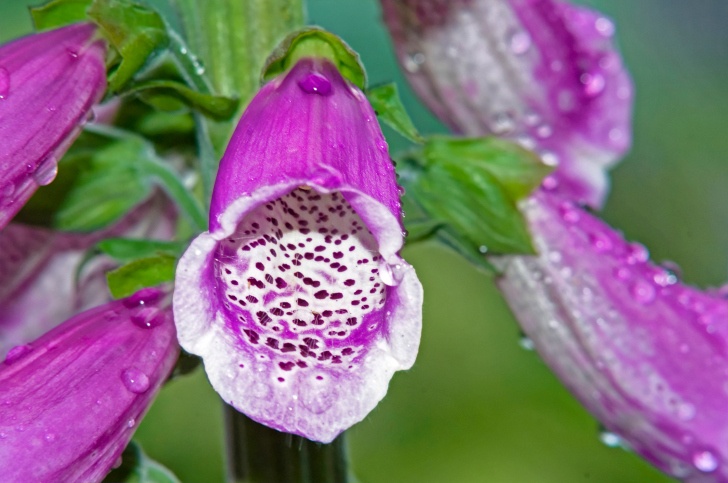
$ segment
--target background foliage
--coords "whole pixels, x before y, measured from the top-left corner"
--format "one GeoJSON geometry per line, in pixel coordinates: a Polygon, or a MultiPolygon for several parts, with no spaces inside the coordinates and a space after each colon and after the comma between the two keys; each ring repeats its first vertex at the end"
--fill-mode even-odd
{"type": "MultiPolygon", "coordinates": [[[[348,431],[354,470],[363,483],[457,482],[620,483],[670,481],[631,454],[604,446],[599,440],[597,423],[572,399],[534,354],[520,348],[517,327],[489,278],[450,252],[429,243],[406,248],[406,257],[417,269],[426,292],[424,330],[420,358],[412,371],[395,376],[387,397],[366,420],[348,431]]],[[[728,30],[728,4],[723,0],[686,1],[682,0],[583,0],[615,18],[620,44],[638,88],[633,151],[613,173],[613,189],[604,217],[631,238],[645,242],[656,260],[672,259],[682,265],[684,280],[705,286],[723,283],[728,272],[728,121],[728,30]]],[[[223,482],[221,407],[200,369],[191,376],[174,381],[164,390],[136,435],[147,453],[174,470],[184,482],[223,482]]],[[[375,0],[308,0],[310,20],[340,35],[362,55],[372,85],[395,79],[417,126],[424,132],[444,132],[444,128],[416,101],[399,72],[375,0]]],[[[8,40],[31,29],[25,5],[38,2],[19,0],[0,0],[0,40],[8,40]]],[[[406,141],[387,132],[392,149],[407,147],[406,141]]]]}

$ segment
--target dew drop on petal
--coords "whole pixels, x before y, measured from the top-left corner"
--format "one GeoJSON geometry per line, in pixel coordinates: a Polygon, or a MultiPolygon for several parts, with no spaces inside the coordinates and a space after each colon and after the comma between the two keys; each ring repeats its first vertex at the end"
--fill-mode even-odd
{"type": "Polygon", "coordinates": [[[653,285],[643,280],[639,280],[633,284],[630,290],[633,299],[638,302],[642,304],[647,304],[654,301],[656,293],[655,289],[653,285]]]}
{"type": "Polygon", "coordinates": [[[132,392],[137,394],[141,394],[147,391],[151,385],[148,376],[140,370],[136,368],[129,368],[125,370],[121,374],[122,381],[127,389],[132,392]]]}
{"type": "Polygon", "coordinates": [[[707,450],[703,450],[694,452],[692,456],[692,461],[695,467],[700,471],[704,473],[710,473],[716,470],[719,465],[719,461],[716,455],[711,451],[707,450]]]}
{"type": "Polygon", "coordinates": [[[527,52],[530,48],[532,44],[531,38],[527,31],[521,30],[515,30],[508,34],[508,40],[509,46],[512,52],[516,55],[521,55],[527,52]]]}
{"type": "Polygon", "coordinates": [[[6,68],[0,66],[0,99],[4,99],[8,96],[10,89],[10,77],[9,73],[6,68]]]}
{"type": "Polygon", "coordinates": [[[600,441],[606,446],[611,448],[615,448],[621,446],[622,440],[618,435],[612,432],[608,431],[601,431],[599,437],[600,441]]]}
{"type": "Polygon", "coordinates": [[[425,55],[420,52],[417,52],[406,55],[403,61],[404,68],[411,73],[415,73],[419,71],[421,66],[425,61],[425,55]]]}
{"type": "Polygon", "coordinates": [[[330,95],[332,91],[332,85],[328,78],[321,74],[313,72],[308,74],[298,81],[298,84],[301,90],[309,94],[316,94],[324,96],[330,95]]]}
{"type": "Polygon", "coordinates": [[[29,345],[20,345],[12,348],[6,355],[4,363],[9,365],[14,363],[32,350],[32,347],[29,345]]]}
{"type": "Polygon", "coordinates": [[[33,175],[35,182],[42,186],[50,184],[55,178],[57,174],[57,159],[53,156],[49,156],[39,164],[33,175]]]}

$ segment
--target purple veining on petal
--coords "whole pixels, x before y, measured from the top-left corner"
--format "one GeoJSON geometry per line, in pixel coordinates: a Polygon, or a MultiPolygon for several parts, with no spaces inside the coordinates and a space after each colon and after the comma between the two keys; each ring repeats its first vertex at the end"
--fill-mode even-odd
{"type": "Polygon", "coordinates": [[[6,225],[39,186],[49,184],[55,177],[58,160],[79,133],[82,125],[90,114],[92,106],[103,96],[106,85],[104,58],[106,49],[102,41],[94,40],[95,28],[92,24],[76,24],[51,31],[30,35],[0,46],[0,138],[4,140],[0,147],[0,229],[6,225]]]}
{"type": "Polygon", "coordinates": [[[544,359],[565,384],[611,433],[617,435],[631,448],[663,471],[687,482],[721,482],[727,480],[728,400],[728,300],[717,291],[701,291],[680,283],[672,270],[650,263],[645,246],[627,242],[615,231],[598,219],[557,195],[541,192],[530,199],[524,208],[540,256],[534,257],[505,257],[498,260],[505,272],[498,282],[523,329],[544,359]]]}
{"type": "Polygon", "coordinates": [[[0,412],[0,466],[6,481],[101,481],[117,461],[156,394],[174,366],[179,351],[168,297],[160,296],[157,289],[146,289],[136,294],[137,304],[130,303],[129,299],[112,302],[77,315],[19,350],[12,350],[0,367],[0,399],[3,408],[0,412]],[[131,320],[137,311],[154,307],[163,321],[151,330],[140,327],[131,320]],[[140,305],[139,299],[145,299],[148,303],[140,305]]]}
{"type": "Polygon", "coordinates": [[[632,84],[613,43],[614,25],[609,19],[593,11],[556,0],[382,0],[384,17],[394,41],[400,61],[413,88],[438,117],[456,131],[469,135],[496,135],[511,139],[537,151],[547,164],[558,164],[559,168],[548,181],[551,188],[596,207],[602,206],[607,189],[606,169],[613,165],[629,147],[631,135],[632,84]]]}
{"type": "Polygon", "coordinates": [[[252,418],[277,429],[325,442],[364,417],[384,395],[392,373],[412,366],[419,345],[422,293],[413,269],[398,256],[403,240],[399,197],[393,169],[376,119],[362,92],[347,83],[328,61],[303,59],[288,73],[262,88],[244,114],[222,160],[213,196],[209,232],[197,237],[178,265],[174,304],[180,342],[185,349],[202,357],[212,385],[226,401],[252,418]]]}

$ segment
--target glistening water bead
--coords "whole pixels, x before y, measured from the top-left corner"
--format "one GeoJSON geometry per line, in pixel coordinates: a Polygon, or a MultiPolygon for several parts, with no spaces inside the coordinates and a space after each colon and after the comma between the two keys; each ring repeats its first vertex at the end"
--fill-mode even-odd
{"type": "Polygon", "coordinates": [[[385,285],[380,276],[376,241],[347,201],[338,193],[322,194],[307,188],[300,188],[276,200],[260,206],[249,214],[230,238],[223,242],[217,254],[217,278],[226,309],[239,324],[239,334],[249,347],[263,357],[277,361],[278,367],[284,371],[346,363],[358,355],[360,344],[352,342],[354,333],[374,331],[378,322],[370,323],[369,316],[383,308],[385,301],[385,285]]]}

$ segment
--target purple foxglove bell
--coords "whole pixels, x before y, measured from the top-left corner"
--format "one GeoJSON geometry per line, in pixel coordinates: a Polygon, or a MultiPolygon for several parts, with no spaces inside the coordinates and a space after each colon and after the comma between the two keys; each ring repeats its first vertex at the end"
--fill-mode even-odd
{"type": "Polygon", "coordinates": [[[277,429],[326,443],[363,418],[383,397],[394,371],[412,367],[418,349],[421,326],[422,289],[413,269],[397,255],[403,244],[400,204],[393,166],[374,113],[361,91],[343,79],[334,66],[326,60],[303,59],[284,75],[264,86],[247,108],[222,159],[213,194],[209,231],[196,238],[178,264],[174,297],[175,319],[182,348],[202,357],[211,384],[226,402],[255,420],[277,429]]]}
{"type": "Polygon", "coordinates": [[[167,295],[158,289],[146,289],[129,298],[109,303],[77,315],[30,344],[19,346],[10,351],[0,367],[0,465],[3,481],[24,482],[100,482],[115,464],[156,394],[174,366],[179,351],[167,295]]]}
{"type": "Polygon", "coordinates": [[[156,195],[140,206],[115,225],[105,230],[87,234],[66,233],[12,223],[0,232],[0,359],[12,348],[31,341],[81,311],[108,302],[110,298],[105,279],[105,272],[114,267],[115,263],[104,257],[97,257],[92,261],[83,264],[87,251],[103,238],[117,236],[168,239],[173,235],[176,216],[171,211],[167,201],[156,195]]]}
{"type": "Polygon", "coordinates": [[[597,207],[602,205],[609,186],[605,170],[617,161],[630,146],[631,128],[632,84],[613,43],[614,24],[597,12],[556,0],[382,0],[384,17],[394,41],[398,57],[411,84],[421,98],[437,116],[457,132],[469,135],[493,134],[511,139],[539,152],[546,163],[559,165],[558,170],[544,182],[575,199],[597,207]]]}
{"type": "Polygon", "coordinates": [[[499,260],[504,270],[499,285],[525,332],[552,370],[609,431],[617,435],[631,448],[663,471],[688,482],[728,482],[728,291],[703,292],[680,283],[672,272],[648,261],[648,253],[642,245],[626,243],[620,235],[594,216],[553,194],[541,193],[529,199],[524,209],[540,256],[505,257],[499,260]]]}
{"type": "Polygon", "coordinates": [[[103,41],[95,39],[95,27],[90,24],[76,24],[43,33],[33,34],[0,46],[0,159],[0,230],[4,227],[36,190],[38,186],[48,184],[55,178],[58,160],[80,132],[80,127],[90,115],[92,106],[99,101],[106,88],[105,54],[106,48],[103,41]]]}

